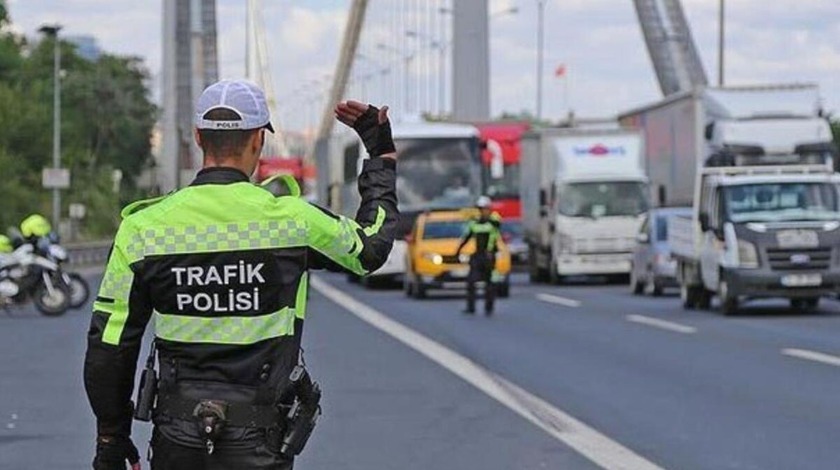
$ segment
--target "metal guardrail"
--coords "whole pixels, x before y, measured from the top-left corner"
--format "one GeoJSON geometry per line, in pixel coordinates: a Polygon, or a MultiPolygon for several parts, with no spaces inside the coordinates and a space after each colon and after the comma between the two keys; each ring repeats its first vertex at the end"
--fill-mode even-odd
{"type": "Polygon", "coordinates": [[[68,265],[75,267],[104,266],[107,261],[113,240],[106,240],[68,244],[64,246],[68,253],[68,265]]]}

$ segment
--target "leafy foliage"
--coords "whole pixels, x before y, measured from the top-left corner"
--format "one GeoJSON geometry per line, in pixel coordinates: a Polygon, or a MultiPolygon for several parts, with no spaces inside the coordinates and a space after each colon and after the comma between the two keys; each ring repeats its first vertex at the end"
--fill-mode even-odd
{"type": "MultiPolygon", "coordinates": [[[[61,165],[72,170],[71,188],[63,192],[63,215],[71,202],[87,205],[87,215],[83,223],[83,234],[93,237],[108,235],[116,228],[119,207],[131,199],[144,196],[137,188],[137,179],[151,164],[151,134],[157,115],[157,109],[150,99],[148,86],[149,74],[140,58],[104,54],[94,63],[77,56],[72,45],[62,41],[61,165]],[[114,170],[122,171],[122,183],[115,195],[113,179],[114,170]]],[[[0,168],[4,169],[0,183],[0,200],[4,201],[0,214],[0,231],[19,222],[26,215],[36,212],[51,214],[49,191],[41,188],[41,169],[52,165],[53,73],[54,41],[46,37],[33,45],[10,31],[5,2],[0,1],[0,168]]]]}

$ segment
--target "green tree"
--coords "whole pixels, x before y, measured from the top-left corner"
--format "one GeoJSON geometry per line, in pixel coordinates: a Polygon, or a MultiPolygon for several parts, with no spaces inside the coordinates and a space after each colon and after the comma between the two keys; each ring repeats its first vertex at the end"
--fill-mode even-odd
{"type": "MultiPolygon", "coordinates": [[[[88,208],[83,230],[90,236],[106,236],[112,233],[118,221],[119,206],[142,195],[137,189],[137,179],[151,163],[151,135],[158,111],[150,99],[149,74],[140,58],[104,55],[94,63],[77,56],[73,45],[62,43],[62,166],[70,168],[72,176],[71,188],[64,192],[62,213],[66,214],[68,203],[84,203],[88,208]],[[115,195],[112,178],[114,170],[122,171],[123,183],[115,195]]],[[[5,176],[0,181],[0,193],[4,206],[0,214],[0,229],[17,224],[25,215],[35,212],[49,214],[50,202],[49,192],[41,188],[41,169],[51,165],[52,151],[53,55],[55,43],[48,38],[31,45],[10,31],[4,2],[0,0],[0,165],[5,176]]]]}

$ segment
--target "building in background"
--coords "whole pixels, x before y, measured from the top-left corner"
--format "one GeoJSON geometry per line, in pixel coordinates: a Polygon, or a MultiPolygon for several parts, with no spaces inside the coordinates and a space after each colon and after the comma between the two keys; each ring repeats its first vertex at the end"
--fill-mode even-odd
{"type": "Polygon", "coordinates": [[[85,60],[92,62],[96,62],[102,54],[102,50],[99,45],[98,41],[94,36],[88,35],[75,35],[65,37],[64,39],[76,47],[76,53],[85,60]]]}
{"type": "Polygon", "coordinates": [[[201,166],[201,156],[193,137],[193,104],[204,88],[218,79],[217,25],[215,0],[163,0],[163,38],[162,105],[163,111],[161,120],[162,148],[157,161],[157,181],[163,193],[187,185],[201,166]]]}

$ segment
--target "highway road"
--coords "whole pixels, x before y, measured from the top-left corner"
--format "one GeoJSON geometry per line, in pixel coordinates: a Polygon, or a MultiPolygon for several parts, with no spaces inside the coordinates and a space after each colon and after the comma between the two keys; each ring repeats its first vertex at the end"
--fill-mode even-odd
{"type": "MultiPolygon", "coordinates": [[[[727,318],[715,312],[685,312],[676,297],[648,298],[631,296],[626,287],[591,281],[562,286],[530,285],[517,276],[510,299],[502,300],[494,317],[462,315],[463,298],[454,292],[423,301],[407,300],[398,289],[366,289],[346,283],[341,275],[323,274],[313,283],[304,343],[307,362],[325,390],[323,419],[296,469],[518,469],[661,468],[698,469],[819,469],[840,467],[840,393],[840,302],[825,301],[818,312],[799,315],[778,302],[757,303],[739,317],[727,318]]],[[[82,389],[81,372],[88,316],[87,308],[58,318],[41,318],[30,307],[0,315],[0,469],[89,469],[95,427],[82,389]]],[[[150,429],[136,422],[135,440],[144,451],[150,429]]]]}

